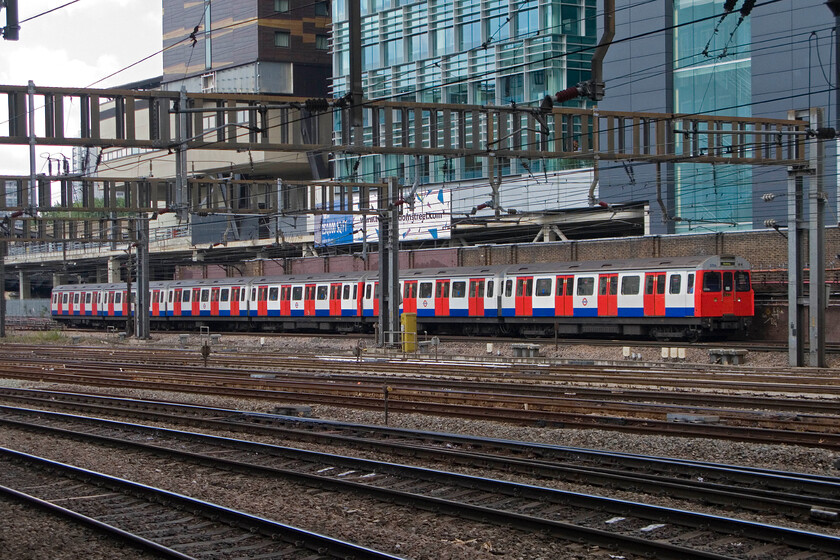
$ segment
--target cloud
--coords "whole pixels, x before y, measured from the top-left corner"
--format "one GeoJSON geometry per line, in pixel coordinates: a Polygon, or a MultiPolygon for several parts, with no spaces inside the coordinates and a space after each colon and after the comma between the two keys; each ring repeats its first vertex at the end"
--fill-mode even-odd
{"type": "MultiPolygon", "coordinates": [[[[3,41],[3,54],[0,58],[0,83],[7,85],[26,85],[30,79],[40,86],[84,88],[162,49],[162,8],[160,2],[145,2],[133,0],[83,0],[21,24],[20,41],[3,41]]],[[[157,56],[96,84],[97,88],[117,87],[124,84],[158,76],[162,73],[162,56],[157,56]]],[[[28,156],[20,158],[21,150],[0,146],[0,174],[29,175],[28,156]]],[[[67,0],[29,0],[20,4],[20,21],[57,7],[67,0]]],[[[37,151],[46,153],[59,151],[45,147],[37,151]]],[[[39,168],[42,160],[39,153],[35,163],[39,168]]]]}

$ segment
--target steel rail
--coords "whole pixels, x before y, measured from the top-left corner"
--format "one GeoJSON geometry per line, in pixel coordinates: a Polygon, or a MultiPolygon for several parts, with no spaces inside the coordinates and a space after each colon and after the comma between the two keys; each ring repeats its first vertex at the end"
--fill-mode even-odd
{"type": "Polygon", "coordinates": [[[727,553],[733,535],[737,535],[740,550],[761,550],[777,559],[800,558],[808,551],[808,558],[827,559],[840,552],[840,537],[717,516],[479,477],[451,473],[443,471],[269,445],[186,432],[107,421],[99,421],[110,426],[108,435],[79,433],[72,429],[62,431],[67,437],[96,439],[113,445],[128,446],[166,456],[197,461],[203,465],[249,473],[258,472],[280,476],[321,488],[344,491],[351,490],[389,501],[481,521],[510,525],[531,531],[542,531],[566,538],[581,539],[600,546],[613,546],[624,552],[654,554],[657,558],[708,559],[736,558],[727,553]],[[186,439],[194,444],[200,442],[203,447],[186,451],[180,444],[186,439]],[[155,443],[138,442],[132,436],[139,431],[155,443]],[[114,435],[125,430],[126,436],[114,435]]]}
{"type": "MultiPolygon", "coordinates": [[[[349,557],[374,560],[394,560],[398,557],[262,518],[164,490],[0,447],[0,459],[6,468],[0,470],[0,482],[20,487],[9,496],[32,495],[42,502],[58,502],[74,504],[76,515],[72,517],[80,522],[86,516],[85,523],[159,552],[167,552],[173,558],[201,559],[218,557],[218,551],[212,548],[222,535],[236,541],[227,541],[225,547],[226,558],[258,558],[270,553],[285,558],[326,558],[345,559],[349,557]],[[46,476],[73,481],[72,485],[42,484],[46,476]],[[178,519],[176,532],[169,529],[174,519],[178,519]],[[190,529],[194,532],[191,539],[185,539],[185,532],[190,529]],[[179,554],[179,549],[191,550],[189,554],[179,554]],[[152,538],[143,537],[133,532],[149,534],[152,538]],[[195,524],[184,517],[202,521],[195,524]],[[19,490],[21,486],[28,487],[26,492],[19,490]],[[139,502],[146,506],[141,508],[136,507],[139,502]]],[[[55,506],[51,511],[65,513],[55,506]]]]}
{"type": "MultiPolygon", "coordinates": [[[[769,512],[822,522],[835,521],[840,510],[840,479],[806,474],[774,471],[675,459],[599,451],[587,449],[389,428],[195,406],[99,397],[92,395],[68,395],[65,403],[60,393],[44,392],[41,398],[35,398],[38,393],[19,390],[20,400],[30,404],[91,413],[138,418],[145,420],[273,436],[284,441],[296,440],[397,454],[402,456],[447,462],[476,468],[486,468],[572,482],[660,494],[722,505],[732,508],[769,512]]],[[[45,419],[52,416],[40,409],[36,411],[0,406],[0,422],[8,422],[8,416],[42,415],[45,419]]],[[[77,422],[87,421],[72,417],[77,422]]]]}
{"type": "MultiPolygon", "coordinates": [[[[405,412],[498,420],[529,424],[534,423],[555,426],[610,429],[636,433],[670,434],[685,437],[709,437],[756,442],[789,443],[840,450],[840,433],[825,431],[836,428],[836,423],[811,424],[812,427],[822,427],[823,431],[802,431],[807,425],[798,418],[784,418],[782,423],[775,423],[788,429],[765,427],[774,423],[773,416],[759,415],[753,424],[761,427],[674,422],[666,419],[663,409],[649,410],[642,418],[610,415],[607,406],[602,403],[596,416],[589,408],[564,413],[557,405],[553,411],[527,406],[528,400],[512,400],[507,407],[501,398],[488,398],[466,392],[455,394],[444,389],[423,392],[394,390],[388,392],[387,409],[393,412],[405,412]]],[[[375,410],[384,410],[383,385],[340,384],[315,378],[307,382],[290,383],[284,380],[253,379],[240,373],[238,377],[217,376],[206,378],[170,373],[114,372],[107,376],[83,374],[79,375],[57,369],[53,371],[35,370],[20,367],[2,373],[12,378],[153,390],[176,390],[189,393],[208,394],[346,406],[375,410]]]]}

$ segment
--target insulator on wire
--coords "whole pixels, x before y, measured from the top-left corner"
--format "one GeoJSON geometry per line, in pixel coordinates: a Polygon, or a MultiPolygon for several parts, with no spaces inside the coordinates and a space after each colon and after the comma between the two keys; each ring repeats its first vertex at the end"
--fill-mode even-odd
{"type": "Polygon", "coordinates": [[[776,196],[774,193],[765,193],[762,197],[762,198],[765,202],[769,202],[774,200],[776,196]]]}

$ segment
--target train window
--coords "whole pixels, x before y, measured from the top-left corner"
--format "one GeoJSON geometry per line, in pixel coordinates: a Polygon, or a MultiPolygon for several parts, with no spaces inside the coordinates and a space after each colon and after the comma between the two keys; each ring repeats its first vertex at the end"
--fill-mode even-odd
{"type": "Polygon", "coordinates": [[[75,293],[74,298],[74,303],[77,304],[78,304],[80,299],[80,295],[79,293],[75,293]]]}
{"type": "Polygon", "coordinates": [[[552,293],[552,280],[547,278],[537,279],[536,286],[536,296],[550,296],[552,293]]]}
{"type": "Polygon", "coordinates": [[[182,301],[185,302],[190,302],[190,291],[188,290],[184,290],[182,293],[182,301]]]}
{"type": "Polygon", "coordinates": [[[169,291],[168,300],[171,304],[173,301],[173,297],[174,291],[169,291]]]}
{"type": "Polygon", "coordinates": [[[470,281],[469,293],[469,297],[472,298],[476,297],[477,293],[477,288],[478,282],[474,280],[470,281]]]}
{"type": "Polygon", "coordinates": [[[629,276],[623,276],[621,283],[621,295],[638,295],[640,291],[640,277],[637,275],[633,275],[629,276]]]}
{"type": "Polygon", "coordinates": [[[661,295],[665,293],[665,274],[663,273],[657,275],[656,280],[656,293],[661,295]]]}
{"type": "Polygon", "coordinates": [[[91,303],[92,299],[92,293],[88,292],[86,295],[86,303],[89,304],[91,303]]]}
{"type": "Polygon", "coordinates": [[[421,282],[419,288],[419,298],[432,298],[432,282],[421,282]]]}
{"type": "Polygon", "coordinates": [[[278,301],[279,291],[278,287],[271,287],[269,291],[269,300],[272,301],[278,301]]]}
{"type": "Polygon", "coordinates": [[[723,272],[723,292],[731,292],[733,289],[733,274],[731,271],[723,272]]]}
{"type": "Polygon", "coordinates": [[[122,294],[121,292],[117,292],[115,296],[115,302],[116,304],[120,304],[122,300],[122,294]]]}
{"type": "Polygon", "coordinates": [[[244,289],[241,290],[241,301],[243,301],[243,303],[246,299],[246,295],[247,289],[242,288],[244,289]]]}
{"type": "Polygon", "coordinates": [[[205,289],[201,291],[201,302],[208,302],[210,297],[210,293],[209,290],[205,289]]]}
{"type": "Polygon", "coordinates": [[[721,291],[721,273],[716,271],[712,272],[705,272],[703,275],[703,292],[717,292],[721,291]]]}
{"type": "Polygon", "coordinates": [[[452,298],[462,298],[466,296],[466,282],[462,281],[452,282],[452,298]]]}
{"type": "Polygon", "coordinates": [[[354,300],[358,299],[358,284],[354,284],[353,287],[353,298],[354,300]]]}
{"type": "Polygon", "coordinates": [[[267,286],[262,286],[258,287],[258,301],[262,302],[267,301],[268,291],[268,290],[267,286]]]}
{"type": "Polygon", "coordinates": [[[504,293],[504,297],[508,297],[507,298],[511,297],[512,293],[512,288],[513,284],[512,280],[509,279],[505,281],[504,293]]]}
{"type": "Polygon", "coordinates": [[[349,284],[343,286],[343,298],[341,299],[348,300],[350,299],[350,286],[349,284]]]}
{"type": "Polygon", "coordinates": [[[213,289],[210,294],[210,301],[213,302],[217,302],[219,301],[220,291],[217,289],[213,289]]]}
{"type": "Polygon", "coordinates": [[[494,280],[491,280],[487,281],[487,286],[486,297],[490,298],[493,297],[494,287],[494,280]]]}
{"type": "Polygon", "coordinates": [[[323,285],[317,287],[317,299],[320,300],[325,300],[327,299],[328,291],[328,287],[329,286],[323,285]]]}
{"type": "Polygon", "coordinates": [[[674,274],[670,276],[669,291],[670,294],[679,294],[681,291],[681,280],[682,278],[680,274],[674,274]]]}
{"type": "Polygon", "coordinates": [[[300,286],[295,286],[292,290],[292,299],[298,301],[302,299],[303,291],[302,287],[300,286]]]}
{"type": "Polygon", "coordinates": [[[477,296],[481,298],[485,297],[484,296],[484,289],[485,281],[481,279],[478,283],[478,292],[477,296]]]}
{"type": "Polygon", "coordinates": [[[581,277],[577,279],[577,292],[576,292],[578,296],[590,296],[594,294],[594,278],[590,277],[581,277]]]}
{"type": "Polygon", "coordinates": [[[599,279],[599,295],[607,295],[609,288],[609,277],[605,276],[601,276],[599,279]]]}
{"type": "Polygon", "coordinates": [[[741,292],[748,292],[750,289],[750,280],[749,273],[745,271],[735,271],[735,287],[736,291],[741,292]]]}
{"type": "Polygon", "coordinates": [[[63,293],[63,303],[66,304],[68,303],[69,296],[66,292],[64,295],[63,293]]]}
{"type": "Polygon", "coordinates": [[[449,282],[438,282],[436,289],[436,298],[449,298],[449,290],[450,286],[449,282]]]}
{"type": "Polygon", "coordinates": [[[525,287],[525,280],[523,279],[517,279],[516,297],[521,297],[524,295],[525,287]]]}
{"type": "Polygon", "coordinates": [[[252,288],[251,291],[251,295],[250,299],[253,301],[256,301],[257,296],[257,292],[256,288],[252,288]]]}
{"type": "Polygon", "coordinates": [[[556,290],[555,295],[558,296],[562,296],[564,292],[565,279],[561,277],[557,278],[556,286],[556,290]]]}
{"type": "Polygon", "coordinates": [[[690,273],[688,274],[687,283],[687,293],[689,294],[693,294],[694,292],[694,287],[695,275],[694,273],[690,273]]]}
{"type": "Polygon", "coordinates": [[[227,302],[229,298],[229,289],[225,288],[220,291],[220,301],[225,302],[227,302]]]}
{"type": "Polygon", "coordinates": [[[372,286],[371,284],[367,284],[365,287],[365,294],[364,298],[366,299],[370,299],[371,297],[372,286]]]}
{"type": "Polygon", "coordinates": [[[380,295],[379,283],[375,283],[374,288],[374,297],[375,299],[379,299],[380,295]]]}
{"type": "Polygon", "coordinates": [[[646,282],[645,293],[651,296],[654,292],[655,278],[656,277],[652,275],[648,275],[646,278],[646,282]]]}
{"type": "Polygon", "coordinates": [[[613,276],[610,281],[609,294],[612,295],[617,295],[618,282],[617,277],[618,276],[613,276]]]}

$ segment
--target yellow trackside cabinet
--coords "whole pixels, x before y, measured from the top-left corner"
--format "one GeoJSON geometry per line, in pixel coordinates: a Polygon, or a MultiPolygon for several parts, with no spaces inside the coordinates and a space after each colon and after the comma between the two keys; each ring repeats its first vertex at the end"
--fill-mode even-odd
{"type": "Polygon", "coordinates": [[[402,329],[402,340],[403,352],[416,352],[417,332],[417,313],[402,313],[400,318],[402,329]]]}

